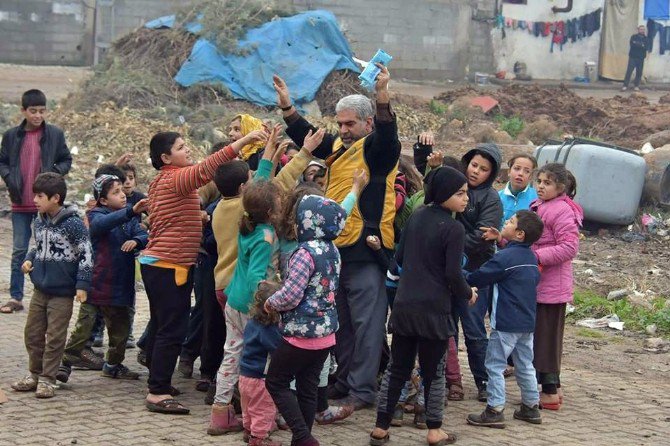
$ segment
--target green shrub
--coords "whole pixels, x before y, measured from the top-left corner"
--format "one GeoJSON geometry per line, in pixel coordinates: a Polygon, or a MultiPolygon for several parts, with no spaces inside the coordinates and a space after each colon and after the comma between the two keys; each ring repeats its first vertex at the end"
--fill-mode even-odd
{"type": "Polygon", "coordinates": [[[523,131],[525,124],[524,122],[519,116],[507,117],[501,114],[499,114],[494,117],[494,119],[498,124],[501,130],[505,131],[513,138],[515,138],[523,131]]]}

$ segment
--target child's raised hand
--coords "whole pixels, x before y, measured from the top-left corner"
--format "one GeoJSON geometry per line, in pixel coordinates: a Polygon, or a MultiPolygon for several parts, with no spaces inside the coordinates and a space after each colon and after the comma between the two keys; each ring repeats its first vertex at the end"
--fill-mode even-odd
{"type": "Polygon", "coordinates": [[[418,142],[423,145],[430,145],[430,146],[434,145],[435,139],[434,140],[434,135],[431,131],[427,131],[421,133],[418,138],[418,142]]]}
{"type": "Polygon", "coordinates": [[[127,240],[127,241],[123,243],[121,247],[121,251],[126,252],[126,253],[131,252],[137,247],[138,243],[136,240],[127,240]]]}
{"type": "Polygon", "coordinates": [[[24,274],[27,274],[33,271],[32,261],[27,260],[22,264],[21,269],[24,274]]]}
{"type": "Polygon", "coordinates": [[[76,289],[76,296],[75,298],[77,302],[81,303],[85,303],[87,300],[87,291],[78,289],[77,291],[76,289]]]}
{"type": "Polygon", "coordinates": [[[354,170],[353,183],[351,191],[358,197],[359,197],[368,180],[367,173],[363,168],[354,170]]]}
{"type": "Polygon", "coordinates": [[[430,168],[434,169],[442,166],[442,164],[444,157],[442,153],[437,151],[430,154],[427,159],[427,164],[430,168]]]}
{"type": "Polygon", "coordinates": [[[134,213],[138,215],[148,211],[149,205],[149,198],[145,198],[140,200],[132,207],[134,213]]]}
{"type": "Polygon", "coordinates": [[[280,108],[285,108],[291,106],[290,94],[289,90],[285,82],[282,78],[277,75],[273,75],[273,86],[277,94],[277,103],[280,108]]]}
{"type": "Polygon", "coordinates": [[[471,290],[472,292],[471,297],[468,302],[468,305],[471,306],[475,305],[476,302],[478,298],[478,292],[477,294],[478,289],[476,287],[472,287],[471,290]]]}
{"type": "Polygon", "coordinates": [[[261,142],[265,143],[269,138],[269,134],[264,130],[255,130],[250,132],[242,138],[244,145],[254,142],[261,142]]]}
{"type": "Polygon", "coordinates": [[[270,150],[274,153],[277,147],[277,140],[283,129],[282,125],[278,123],[270,130],[268,138],[266,143],[265,150],[270,150]]]}
{"type": "Polygon", "coordinates": [[[376,236],[375,235],[371,235],[366,238],[366,242],[369,247],[375,251],[377,251],[381,250],[381,243],[380,239],[376,236]]]}
{"type": "Polygon", "coordinates": [[[125,153],[118,158],[115,163],[116,166],[123,166],[130,163],[132,160],[133,154],[131,153],[125,153]]]}
{"type": "Polygon", "coordinates": [[[303,142],[303,147],[311,153],[320,145],[323,139],[325,134],[325,128],[321,128],[313,133],[310,129],[303,142]]]}
{"type": "Polygon", "coordinates": [[[500,232],[497,228],[491,227],[480,227],[479,230],[483,232],[482,237],[482,239],[489,241],[493,241],[494,240],[498,242],[500,242],[502,238],[500,232]]]}

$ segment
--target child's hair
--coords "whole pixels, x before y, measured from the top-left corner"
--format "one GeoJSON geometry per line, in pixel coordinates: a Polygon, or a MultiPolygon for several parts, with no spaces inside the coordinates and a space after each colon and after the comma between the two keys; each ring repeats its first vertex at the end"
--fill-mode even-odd
{"type": "Polygon", "coordinates": [[[277,233],[279,238],[286,240],[295,240],[296,238],[294,225],[296,224],[296,218],[298,205],[304,196],[309,195],[325,196],[323,192],[315,183],[300,183],[287,197],[284,201],[282,209],[282,214],[277,226],[277,233]]]}
{"type": "Polygon", "coordinates": [[[534,156],[526,154],[515,154],[508,162],[508,166],[511,168],[516,160],[522,158],[529,160],[532,164],[533,165],[533,169],[536,169],[538,166],[536,158],[534,156]]]}
{"type": "Polygon", "coordinates": [[[265,301],[281,288],[281,284],[276,282],[268,281],[259,282],[257,290],[255,294],[253,304],[250,309],[250,317],[260,324],[267,326],[277,324],[280,318],[278,313],[274,311],[267,313],[264,308],[265,301]]]}
{"type": "Polygon", "coordinates": [[[568,181],[566,185],[565,192],[568,197],[572,199],[574,198],[577,193],[577,181],[572,172],[568,170],[567,172],[568,174],[568,181]]]}
{"type": "Polygon", "coordinates": [[[325,178],[327,174],[327,168],[323,167],[316,171],[312,178],[311,182],[316,183],[316,180],[319,178],[325,178]]]}
{"type": "Polygon", "coordinates": [[[576,180],[572,174],[568,171],[562,163],[548,163],[541,167],[537,172],[537,176],[544,173],[548,178],[553,181],[559,186],[563,186],[565,194],[569,196],[571,192],[574,196],[577,187],[576,180]]]}
{"type": "Polygon", "coordinates": [[[128,172],[132,172],[135,178],[137,178],[137,171],[135,165],[134,165],[130,163],[127,163],[120,166],[119,166],[122,171],[127,175],[128,172]]]}
{"type": "Polygon", "coordinates": [[[217,169],[213,180],[217,188],[223,197],[233,197],[239,194],[239,190],[240,186],[248,181],[249,177],[249,167],[247,163],[241,160],[233,160],[219,166],[217,169]]]}
{"type": "Polygon", "coordinates": [[[47,106],[47,100],[45,94],[41,91],[36,89],[32,89],[23,93],[21,100],[21,105],[24,110],[30,107],[41,106],[47,106]]]}
{"type": "Polygon", "coordinates": [[[410,196],[422,189],[423,180],[421,176],[416,168],[413,163],[409,161],[405,158],[401,156],[399,162],[398,171],[404,174],[406,179],[407,195],[410,196]]]}
{"type": "Polygon", "coordinates": [[[525,235],[524,243],[533,244],[541,237],[544,227],[544,225],[540,217],[536,213],[526,210],[521,210],[516,212],[517,224],[517,229],[524,231],[525,235]]]}
{"type": "Polygon", "coordinates": [[[239,225],[240,229],[240,234],[244,236],[248,235],[254,231],[257,225],[270,222],[272,216],[275,212],[276,198],[282,195],[278,186],[270,181],[264,180],[262,181],[255,181],[245,188],[242,198],[244,213],[239,225]]]}
{"type": "Polygon", "coordinates": [[[122,184],[126,181],[126,175],[123,170],[119,167],[113,164],[102,164],[96,171],[93,178],[97,178],[104,174],[109,175],[117,176],[122,184]]]}
{"type": "Polygon", "coordinates": [[[37,176],[33,184],[32,189],[34,194],[43,193],[49,198],[53,197],[55,194],[59,194],[59,202],[58,204],[62,206],[66,197],[67,191],[67,187],[64,178],[59,174],[52,172],[45,172],[47,173],[42,173],[37,176]]]}
{"type": "Polygon", "coordinates": [[[178,138],[182,138],[180,134],[176,132],[157,132],[152,138],[150,142],[150,158],[153,166],[156,170],[160,170],[164,164],[161,155],[165,154],[170,155],[172,147],[178,138]]]}
{"type": "Polygon", "coordinates": [[[215,153],[221,150],[230,144],[230,142],[226,140],[215,143],[211,148],[210,151],[210,155],[215,153]]]}
{"type": "Polygon", "coordinates": [[[300,148],[295,142],[291,141],[286,145],[286,152],[293,150],[299,152],[300,150],[300,148]]]}
{"type": "Polygon", "coordinates": [[[451,167],[462,173],[463,173],[465,169],[464,170],[463,164],[460,159],[457,158],[452,156],[447,155],[443,157],[443,159],[442,166],[451,167]]]}

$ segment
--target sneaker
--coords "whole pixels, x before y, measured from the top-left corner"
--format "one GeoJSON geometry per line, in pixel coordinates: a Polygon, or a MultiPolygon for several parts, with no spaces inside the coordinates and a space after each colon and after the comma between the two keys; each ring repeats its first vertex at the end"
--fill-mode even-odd
{"type": "Polygon", "coordinates": [[[79,361],[75,365],[76,367],[91,370],[102,370],[105,363],[104,359],[99,356],[89,349],[84,349],[80,354],[79,361]]]}
{"type": "Polygon", "coordinates": [[[102,376],[115,379],[131,380],[135,380],[139,379],[139,373],[131,371],[127,367],[122,364],[114,365],[113,366],[105,363],[102,370],[102,376]]]}
{"type": "Polygon", "coordinates": [[[395,427],[399,427],[403,425],[404,412],[404,408],[402,403],[398,404],[397,404],[394,410],[393,416],[390,424],[395,427]]]}
{"type": "Polygon", "coordinates": [[[59,368],[56,374],[56,379],[61,382],[66,383],[67,383],[72,370],[72,366],[68,363],[64,362],[59,366],[59,368]]]}
{"type": "Polygon", "coordinates": [[[39,381],[36,388],[35,397],[37,398],[44,399],[51,398],[55,396],[55,385],[51,383],[43,381],[39,381]]]}
{"type": "Polygon", "coordinates": [[[138,352],[137,357],[137,362],[141,365],[145,367],[148,367],[147,363],[146,352],[142,349],[141,348],[138,352]]]}
{"type": "Polygon", "coordinates": [[[488,396],[488,394],[486,390],[486,386],[484,385],[478,389],[477,398],[478,401],[481,402],[487,402],[488,396]]]}
{"type": "Polygon", "coordinates": [[[29,374],[20,380],[12,384],[11,387],[13,390],[22,392],[33,391],[37,389],[38,384],[38,380],[36,375],[29,374]]]}
{"type": "Polygon", "coordinates": [[[476,426],[488,427],[501,429],[505,427],[503,410],[497,411],[490,406],[487,405],[484,411],[480,414],[469,414],[466,420],[468,424],[476,426]]]}
{"type": "Polygon", "coordinates": [[[192,377],[193,371],[193,361],[188,360],[184,359],[180,359],[178,365],[178,370],[182,376],[182,377],[187,379],[192,377]]]}
{"type": "Polygon", "coordinates": [[[136,348],[136,345],[135,340],[133,335],[129,335],[127,340],[126,343],[126,349],[132,349],[136,348]]]}
{"type": "Polygon", "coordinates": [[[334,423],[345,419],[351,415],[354,411],[353,406],[329,406],[325,411],[319,412],[315,414],[315,419],[318,425],[325,425],[334,423]]]}
{"type": "Polygon", "coordinates": [[[414,406],[414,417],[413,424],[415,428],[420,429],[427,429],[427,424],[425,411],[425,407],[416,403],[414,406]]]}
{"type": "Polygon", "coordinates": [[[542,422],[539,406],[537,404],[531,407],[526,405],[522,403],[519,409],[515,410],[513,415],[514,419],[525,421],[534,424],[541,424],[542,422]]]}
{"type": "Polygon", "coordinates": [[[103,345],[103,338],[101,337],[95,337],[93,342],[92,345],[94,347],[102,347],[103,345]]]}
{"type": "Polygon", "coordinates": [[[250,436],[249,438],[249,442],[248,442],[250,446],[282,446],[282,444],[283,443],[272,440],[269,436],[264,438],[257,438],[259,437],[250,436]]]}
{"type": "Polygon", "coordinates": [[[640,90],[640,88],[638,87],[634,87],[634,89],[633,90],[637,92],[641,91],[640,90]]]}
{"type": "Polygon", "coordinates": [[[627,91],[627,87],[625,86],[621,88],[621,91],[627,91]]]}

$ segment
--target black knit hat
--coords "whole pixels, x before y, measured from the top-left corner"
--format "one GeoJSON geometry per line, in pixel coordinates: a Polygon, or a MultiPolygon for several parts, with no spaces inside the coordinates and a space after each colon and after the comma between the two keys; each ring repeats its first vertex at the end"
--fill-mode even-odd
{"type": "Polygon", "coordinates": [[[424,180],[425,200],[425,204],[435,203],[439,204],[446,201],[460,189],[463,185],[467,183],[467,179],[462,173],[455,169],[447,166],[444,166],[430,171],[424,180]]]}

